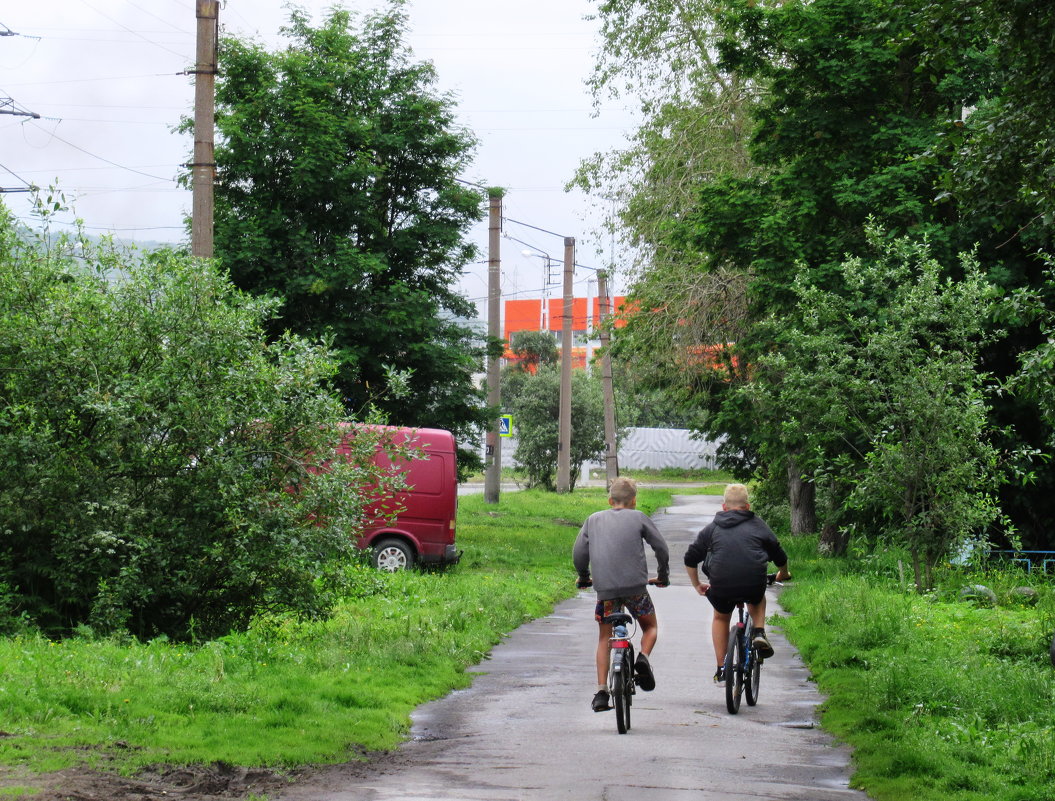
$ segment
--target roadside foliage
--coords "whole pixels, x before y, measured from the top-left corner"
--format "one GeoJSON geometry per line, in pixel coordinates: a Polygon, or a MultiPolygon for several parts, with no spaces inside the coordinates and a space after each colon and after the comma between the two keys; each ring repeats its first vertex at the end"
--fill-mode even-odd
{"type": "Polygon", "coordinates": [[[259,612],[285,609],[308,615],[324,614],[343,580],[343,566],[356,559],[353,536],[363,526],[358,487],[385,479],[372,466],[373,443],[364,437],[352,459],[306,481],[314,464],[333,453],[344,412],[330,384],[337,366],[325,346],[288,334],[268,343],[263,327],[276,311],[276,302],[244,295],[213,265],[170,250],[139,254],[81,236],[30,235],[0,209],[0,469],[6,477],[0,489],[0,626],[15,630],[22,625],[60,636],[80,627],[101,634],[127,632],[143,637],[209,638],[245,625],[259,612]]]}

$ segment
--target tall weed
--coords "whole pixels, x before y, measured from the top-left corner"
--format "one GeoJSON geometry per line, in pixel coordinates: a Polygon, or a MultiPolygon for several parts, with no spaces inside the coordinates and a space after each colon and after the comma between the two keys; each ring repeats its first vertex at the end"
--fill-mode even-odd
{"type": "Polygon", "coordinates": [[[871,559],[829,560],[823,571],[814,571],[808,558],[780,601],[793,615],[783,621],[790,638],[799,646],[826,698],[823,723],[853,746],[857,770],[853,782],[879,801],[1034,801],[1055,798],[1055,682],[1047,653],[1052,634],[1052,588],[1035,582],[1038,595],[1036,607],[1022,607],[1009,591],[1023,582],[1022,574],[968,573],[952,567],[940,572],[937,590],[924,596],[905,589],[897,574],[898,554],[888,551],[871,559]],[[984,581],[996,591],[1000,606],[981,609],[959,599],[959,587],[984,581]]]}

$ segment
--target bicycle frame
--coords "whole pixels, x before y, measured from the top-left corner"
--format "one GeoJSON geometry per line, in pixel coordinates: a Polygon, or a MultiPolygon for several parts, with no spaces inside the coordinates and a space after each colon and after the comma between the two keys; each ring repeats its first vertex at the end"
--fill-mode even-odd
{"type": "Polygon", "coordinates": [[[609,659],[608,690],[616,711],[617,731],[623,735],[630,729],[630,709],[632,697],[636,691],[634,679],[634,650],[632,638],[637,629],[632,630],[627,627],[634,623],[633,618],[625,612],[617,612],[609,617],[613,627],[609,643],[610,654],[609,659]]]}
{"type": "MultiPolygon", "coordinates": [[[[760,671],[764,660],[759,654],[753,643],[753,622],[745,601],[741,600],[736,603],[738,618],[730,629],[724,665],[727,710],[733,715],[739,711],[741,695],[746,691],[748,706],[757,705],[760,682],[760,671]]],[[[766,580],[767,586],[783,586],[776,579],[780,572],[767,575],[766,580]]],[[[790,574],[786,574],[785,579],[790,578],[790,574]]]]}
{"type": "Polygon", "coordinates": [[[744,603],[737,603],[738,618],[730,629],[729,643],[725,663],[725,683],[727,708],[730,714],[738,714],[741,697],[745,689],[749,706],[754,706],[757,702],[759,676],[762,662],[752,642],[752,621],[744,603]]]}

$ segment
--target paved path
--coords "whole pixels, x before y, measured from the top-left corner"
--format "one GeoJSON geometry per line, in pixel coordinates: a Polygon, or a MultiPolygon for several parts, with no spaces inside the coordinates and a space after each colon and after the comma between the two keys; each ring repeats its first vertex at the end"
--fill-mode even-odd
{"type": "MultiPolygon", "coordinates": [[[[478,666],[472,687],[421,707],[414,716],[412,737],[392,759],[372,767],[336,766],[277,798],[301,801],[632,801],[745,801],[752,799],[819,801],[861,801],[868,796],[848,789],[849,754],[813,725],[819,697],[799,657],[774,626],[768,628],[776,653],[763,670],[759,704],[731,717],[725,709],[724,692],[711,683],[714,659],[709,640],[710,607],[689,585],[680,561],[688,543],[719,507],[719,499],[702,496],[675,496],[675,505],[654,517],[670,544],[673,586],[652,591],[660,621],[660,638],[652,660],[657,679],[656,691],[636,694],[629,734],[616,733],[614,712],[593,713],[588,705],[594,691],[593,658],[597,630],[592,618],[593,595],[585,592],[559,605],[552,615],[519,627],[478,666]]],[[[770,614],[780,612],[771,592],[770,614]]]]}

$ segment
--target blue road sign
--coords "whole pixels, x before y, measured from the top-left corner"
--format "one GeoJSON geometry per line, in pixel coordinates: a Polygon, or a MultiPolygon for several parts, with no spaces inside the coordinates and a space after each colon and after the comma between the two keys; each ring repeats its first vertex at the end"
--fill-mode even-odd
{"type": "Polygon", "coordinates": [[[510,414],[500,415],[499,422],[499,435],[502,437],[512,437],[512,415],[510,414]]]}

